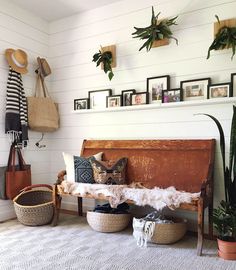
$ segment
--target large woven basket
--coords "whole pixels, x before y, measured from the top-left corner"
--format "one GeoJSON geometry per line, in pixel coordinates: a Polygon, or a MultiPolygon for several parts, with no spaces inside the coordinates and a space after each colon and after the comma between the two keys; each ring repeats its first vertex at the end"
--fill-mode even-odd
{"type": "Polygon", "coordinates": [[[18,219],[22,224],[30,226],[37,226],[47,224],[51,222],[53,217],[54,211],[54,206],[52,198],[52,187],[48,185],[33,185],[23,189],[21,193],[15,197],[13,201],[16,214],[18,219]],[[45,186],[48,190],[39,189],[35,190],[34,188],[40,188],[45,186]]]}
{"type": "Polygon", "coordinates": [[[131,218],[131,214],[117,214],[101,213],[97,212],[89,211],[87,213],[87,219],[88,223],[95,231],[104,232],[116,232],[121,231],[127,227],[130,222],[131,218]]]}
{"type": "Polygon", "coordinates": [[[174,243],[178,241],[185,235],[187,227],[187,221],[183,219],[180,219],[177,218],[173,219],[174,223],[170,223],[156,224],[155,227],[154,233],[152,239],[151,237],[151,242],[153,242],[159,244],[169,244],[174,243]]]}

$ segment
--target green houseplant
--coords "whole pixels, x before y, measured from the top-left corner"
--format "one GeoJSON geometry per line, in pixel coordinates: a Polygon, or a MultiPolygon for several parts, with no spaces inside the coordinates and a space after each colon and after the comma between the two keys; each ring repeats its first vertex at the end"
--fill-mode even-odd
{"type": "Polygon", "coordinates": [[[217,126],[218,130],[220,134],[220,146],[223,165],[224,188],[225,190],[225,199],[221,201],[219,206],[213,210],[213,221],[214,227],[218,234],[218,238],[219,256],[225,259],[232,259],[236,260],[236,159],[235,161],[236,155],[236,107],[233,105],[233,114],[231,126],[230,142],[229,157],[229,163],[226,167],[225,150],[225,138],[223,129],[219,121],[213,116],[208,114],[203,114],[209,117],[214,121],[217,126]],[[226,245],[230,247],[229,252],[225,249],[226,245]]]}
{"type": "Polygon", "coordinates": [[[215,38],[208,50],[207,59],[209,59],[211,50],[227,49],[231,47],[232,49],[232,53],[231,60],[232,60],[235,54],[236,46],[236,27],[222,26],[221,28],[221,23],[218,16],[216,14],[215,16],[216,18],[220,28],[218,32],[215,36],[215,38]]]}
{"type": "Polygon", "coordinates": [[[103,52],[101,48],[97,54],[96,52],[93,56],[93,60],[92,61],[97,63],[96,66],[99,66],[101,63],[103,66],[104,72],[107,73],[108,73],[108,77],[111,81],[114,75],[114,74],[112,70],[112,62],[113,58],[112,53],[111,51],[105,51],[103,52]]]}
{"type": "Polygon", "coordinates": [[[140,47],[139,51],[146,47],[146,50],[149,51],[153,45],[154,41],[157,41],[165,39],[173,39],[177,42],[175,43],[178,44],[178,40],[174,37],[172,32],[170,28],[170,26],[174,25],[178,25],[176,23],[177,16],[171,19],[166,19],[158,21],[158,18],[160,14],[160,12],[156,15],[155,16],[154,9],[152,6],[152,12],[151,25],[147,27],[142,28],[134,27],[136,31],[133,34],[132,32],[133,38],[139,38],[142,40],[146,40],[144,44],[140,47]]]}

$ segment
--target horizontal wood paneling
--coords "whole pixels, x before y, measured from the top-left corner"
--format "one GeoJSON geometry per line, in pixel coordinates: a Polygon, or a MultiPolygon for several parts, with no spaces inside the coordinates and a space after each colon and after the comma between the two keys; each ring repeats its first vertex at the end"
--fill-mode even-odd
{"type": "MultiPolygon", "coordinates": [[[[5,58],[5,51],[7,48],[22,49],[27,53],[29,63],[28,68],[29,72],[25,75],[22,76],[26,95],[31,95],[34,93],[35,81],[36,76],[34,71],[37,65],[36,56],[47,57],[49,56],[49,46],[48,23],[34,15],[12,4],[8,1],[0,0],[1,9],[0,12],[0,34],[1,38],[0,43],[0,85],[1,89],[0,98],[0,143],[1,147],[0,164],[2,166],[7,164],[10,143],[5,133],[5,111],[6,85],[8,74],[8,64],[5,58]]],[[[50,154],[47,148],[40,150],[34,145],[36,141],[40,139],[41,133],[29,132],[29,147],[22,152],[26,163],[31,164],[32,178],[32,183],[46,183],[51,180],[50,177],[50,154]]],[[[0,200],[0,221],[6,220],[15,216],[12,201],[4,201],[0,200]]],[[[48,145],[48,141],[44,140],[44,143],[48,145]]]]}
{"type": "Polygon", "coordinates": [[[51,87],[53,95],[59,104],[61,116],[61,129],[49,136],[52,157],[51,164],[51,173],[56,175],[59,170],[64,168],[61,151],[79,154],[83,139],[132,139],[213,138],[217,139],[215,171],[215,202],[218,202],[223,195],[222,189],[222,166],[219,145],[219,135],[215,124],[205,116],[193,116],[197,113],[208,113],[217,117],[221,122],[226,134],[226,150],[228,159],[229,139],[229,132],[232,114],[232,103],[222,104],[168,108],[86,114],[71,114],[73,107],[73,99],[88,97],[88,91],[111,88],[113,94],[120,94],[122,90],[127,89],[146,90],[146,78],[156,76],[169,74],[171,78],[171,88],[179,87],[180,81],[207,77],[211,77],[213,83],[230,81],[230,74],[236,71],[235,59],[231,60],[231,50],[212,52],[210,60],[206,60],[207,51],[213,39],[213,25],[216,13],[221,19],[235,17],[236,1],[224,0],[191,1],[187,0],[179,1],[170,0],[154,1],[123,1],[60,20],[50,24],[50,47],[51,63],[54,70],[51,87]],[[168,46],[153,49],[149,52],[144,51],[138,52],[143,42],[132,38],[133,26],[145,26],[149,24],[152,4],[156,11],[161,11],[161,17],[165,17],[179,15],[177,26],[173,27],[174,36],[180,41],[177,47],[174,41],[168,46]],[[114,70],[115,75],[111,83],[107,77],[92,61],[93,54],[98,51],[100,45],[105,45],[116,44],[117,52],[117,66],[114,70]]]}

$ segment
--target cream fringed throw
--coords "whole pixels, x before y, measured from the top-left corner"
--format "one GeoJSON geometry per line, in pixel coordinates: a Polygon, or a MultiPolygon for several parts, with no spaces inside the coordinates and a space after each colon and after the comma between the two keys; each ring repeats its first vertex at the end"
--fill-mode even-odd
{"type": "Polygon", "coordinates": [[[104,196],[108,196],[110,205],[114,208],[116,208],[118,204],[125,202],[126,200],[130,200],[134,201],[136,205],[141,206],[149,205],[157,210],[160,210],[167,206],[172,209],[179,207],[181,203],[189,203],[200,196],[200,193],[192,193],[180,191],[177,191],[174,187],[170,187],[165,189],[161,189],[156,187],[152,189],[142,188],[131,188],[126,185],[115,185],[93,184],[78,183],[70,182],[65,180],[61,184],[63,188],[65,193],[69,193],[73,195],[79,195],[84,196],[89,194],[95,196],[101,194],[104,196]]]}

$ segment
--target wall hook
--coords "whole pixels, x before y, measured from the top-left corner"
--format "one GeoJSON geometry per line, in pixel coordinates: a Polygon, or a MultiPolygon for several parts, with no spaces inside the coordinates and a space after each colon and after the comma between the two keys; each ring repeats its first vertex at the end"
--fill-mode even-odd
{"type": "Polygon", "coordinates": [[[43,144],[42,145],[38,144],[43,140],[44,136],[44,133],[42,133],[42,135],[39,141],[38,141],[34,144],[39,148],[43,148],[47,146],[43,144]]]}

